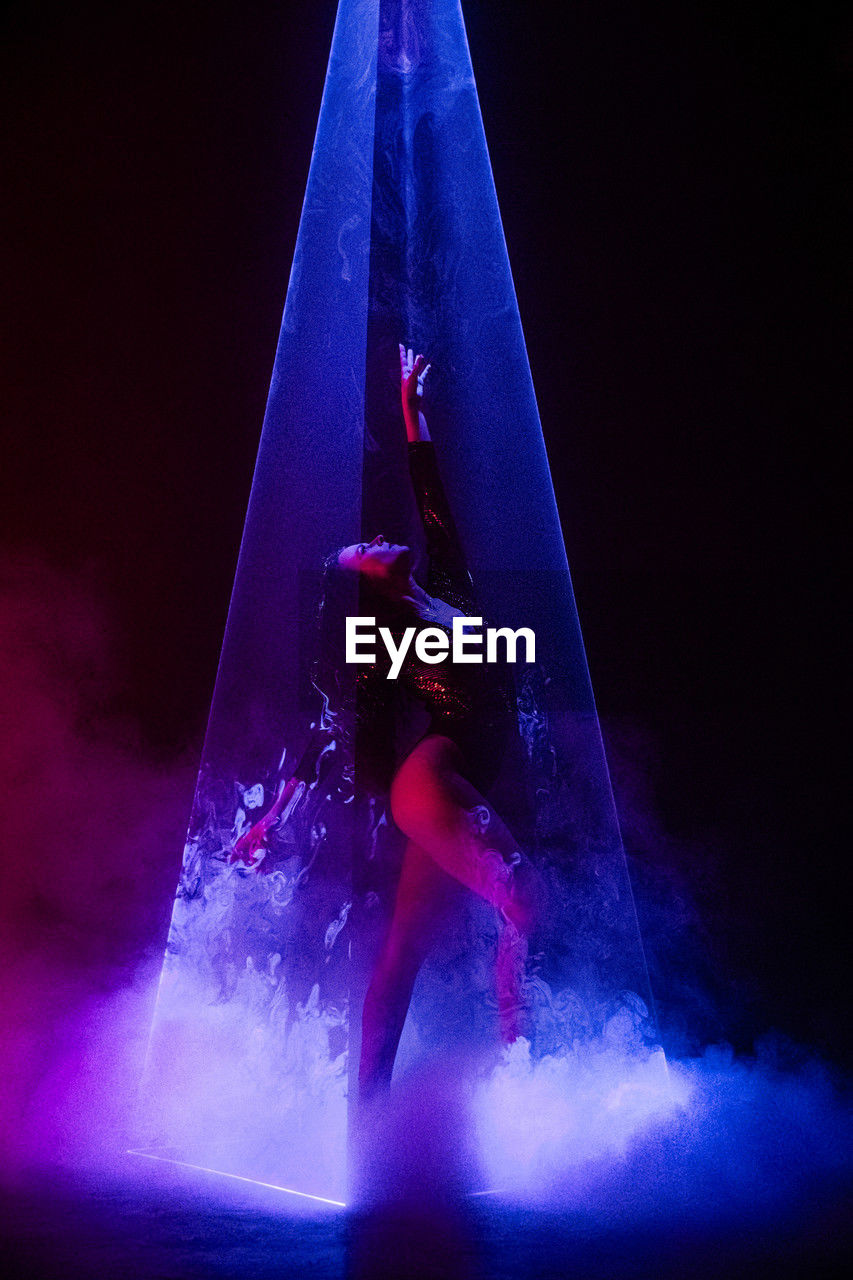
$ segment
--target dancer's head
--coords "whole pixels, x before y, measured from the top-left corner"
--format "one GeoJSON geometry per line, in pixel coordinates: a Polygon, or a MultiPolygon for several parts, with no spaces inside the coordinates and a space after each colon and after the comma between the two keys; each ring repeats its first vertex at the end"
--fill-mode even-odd
{"type": "Polygon", "coordinates": [[[318,614],[321,650],[342,660],[345,620],[348,615],[375,616],[379,624],[392,625],[400,621],[402,598],[410,587],[413,555],[409,547],[389,543],[380,535],[371,541],[348,545],[332,551],[324,560],[318,614]]]}
{"type": "Polygon", "coordinates": [[[400,599],[409,586],[414,557],[409,546],[390,543],[380,534],[371,541],[344,546],[334,555],[337,568],[348,575],[358,575],[362,589],[374,590],[387,599],[400,599]]]}

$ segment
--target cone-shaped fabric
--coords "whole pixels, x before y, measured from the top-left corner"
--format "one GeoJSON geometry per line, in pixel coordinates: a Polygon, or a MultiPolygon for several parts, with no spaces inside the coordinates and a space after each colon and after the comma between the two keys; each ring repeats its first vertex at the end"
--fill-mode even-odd
{"type": "MultiPolygon", "coordinates": [[[[151,1042],[145,1088],[149,1149],[314,1194],[343,1198],[347,1101],[359,1047],[360,1000],[392,907],[402,845],[377,793],[368,800],[353,787],[353,763],[336,743],[296,788],[269,841],[260,869],[231,861],[237,839],[267,810],[296,763],[323,708],[310,680],[318,643],[314,617],[320,565],[332,549],[376,535],[424,549],[408,471],[399,397],[398,341],[426,353],[432,363],[425,406],[444,484],[487,621],[535,632],[537,661],[514,666],[518,732],[489,798],[532,857],[544,906],[534,939],[540,960],[525,976],[526,1040],[533,1061],[576,1054],[580,1043],[653,1043],[643,959],[492,177],[460,7],[456,0],[341,0],[263,431],[151,1042]]],[[[481,1075],[500,1058],[493,970],[498,924],[490,905],[463,891],[421,972],[397,1058],[398,1075],[422,1062],[472,1061],[481,1075]]],[[[345,698],[357,668],[339,670],[345,698]]]]}

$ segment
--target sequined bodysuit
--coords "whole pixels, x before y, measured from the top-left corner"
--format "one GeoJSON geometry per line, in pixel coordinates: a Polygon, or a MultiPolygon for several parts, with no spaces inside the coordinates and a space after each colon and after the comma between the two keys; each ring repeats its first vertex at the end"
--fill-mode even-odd
{"type": "MultiPolygon", "coordinates": [[[[422,705],[431,716],[427,734],[442,734],[456,743],[464,756],[468,773],[481,790],[491,785],[497,773],[512,720],[505,673],[500,665],[485,663],[454,664],[450,653],[442,662],[430,665],[419,660],[411,644],[396,684],[422,705]]],[[[428,595],[443,601],[467,616],[480,616],[472,582],[439,473],[433,443],[419,440],[408,444],[409,467],[414,493],[424,529],[429,563],[425,587],[428,595]]],[[[369,672],[362,668],[363,689],[371,685],[369,696],[382,696],[377,681],[385,686],[384,695],[389,694],[385,668],[375,666],[369,672]]],[[[439,623],[449,637],[451,629],[439,623]]]]}

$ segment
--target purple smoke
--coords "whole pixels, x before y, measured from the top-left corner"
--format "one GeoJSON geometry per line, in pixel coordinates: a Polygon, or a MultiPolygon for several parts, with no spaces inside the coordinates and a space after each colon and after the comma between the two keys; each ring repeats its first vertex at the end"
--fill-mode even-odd
{"type": "MultiPolygon", "coordinates": [[[[2,567],[3,756],[8,870],[2,912],[5,956],[0,980],[3,1020],[2,1132],[6,1165],[58,1160],[76,1166],[122,1159],[127,1145],[194,778],[194,759],[156,763],[134,725],[113,710],[122,679],[118,640],[92,582],[21,555],[2,567]]],[[[786,1212],[820,1186],[850,1177],[850,1118],[837,1077],[816,1056],[769,1038],[748,1058],[723,1047],[701,1047],[702,1033],[723,1019],[704,977],[717,958],[696,902],[716,874],[709,844],[676,846],[663,832],[645,788],[649,753],[641,734],[623,729],[611,738],[611,758],[630,851],[633,844],[639,912],[654,976],[671,977],[683,960],[682,985],[670,979],[661,1021],[681,1044],[682,1058],[669,1057],[669,1093],[625,1041],[585,1046],[583,1055],[531,1064],[518,1046],[475,1099],[471,1129],[459,1122],[459,1161],[518,1197],[583,1210],[607,1226],[638,1220],[706,1221],[786,1212]],[[531,1106],[532,1126],[519,1126],[512,1106],[531,1106]],[[480,1153],[471,1157],[471,1134],[479,1124],[480,1153]],[[531,1128],[538,1126],[549,1141],[531,1145],[531,1128]],[[483,1096],[491,1090],[499,1105],[482,1110],[483,1096]]],[[[446,1117],[437,1123],[441,1080],[408,1101],[405,1082],[386,1122],[396,1184],[410,1190],[419,1183],[461,1185],[446,1117]],[[406,1143],[394,1142],[395,1114],[404,1116],[406,1143]]],[[[455,1090],[452,1113],[462,1114],[455,1090]]]]}

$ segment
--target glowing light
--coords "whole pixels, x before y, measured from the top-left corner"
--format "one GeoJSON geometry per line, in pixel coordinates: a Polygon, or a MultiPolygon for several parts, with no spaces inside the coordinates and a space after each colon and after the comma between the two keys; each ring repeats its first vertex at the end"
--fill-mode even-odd
{"type": "Polygon", "coordinates": [[[330,1205],[336,1207],[347,1208],[345,1202],[304,1192],[251,1178],[182,1161],[142,1151],[129,1149],[126,1154],[140,1157],[229,1179],[278,1191],[301,1198],[330,1205]]]}

